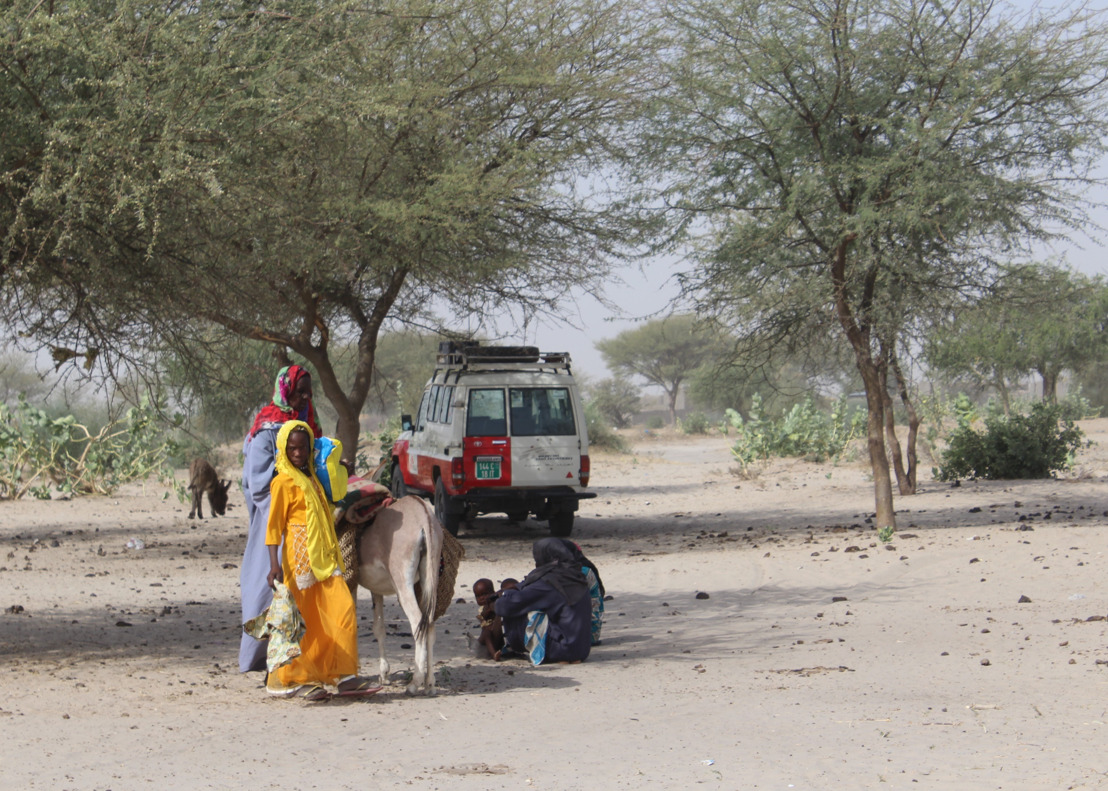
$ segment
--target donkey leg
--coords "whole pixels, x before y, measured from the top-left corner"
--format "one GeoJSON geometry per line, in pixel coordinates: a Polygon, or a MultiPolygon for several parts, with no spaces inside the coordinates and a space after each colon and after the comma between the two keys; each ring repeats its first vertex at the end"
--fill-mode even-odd
{"type": "Polygon", "coordinates": [[[385,655],[385,644],[386,630],[384,618],[384,596],[372,591],[373,619],[373,632],[378,644],[380,684],[388,684],[390,667],[385,655]]]}
{"type": "Polygon", "coordinates": [[[426,656],[425,660],[427,669],[425,683],[425,688],[428,696],[435,696],[437,692],[434,670],[434,647],[436,631],[436,625],[434,621],[429,621],[426,632],[426,656]]]}
{"type": "Polygon", "coordinates": [[[429,630],[425,624],[422,629],[423,616],[417,596],[411,587],[402,587],[398,592],[398,599],[411,627],[415,645],[414,658],[415,668],[410,682],[405,692],[410,695],[415,695],[422,686],[429,694],[433,694],[433,679],[430,685],[427,680],[429,675],[433,675],[433,671],[428,664],[427,635],[429,630]]]}

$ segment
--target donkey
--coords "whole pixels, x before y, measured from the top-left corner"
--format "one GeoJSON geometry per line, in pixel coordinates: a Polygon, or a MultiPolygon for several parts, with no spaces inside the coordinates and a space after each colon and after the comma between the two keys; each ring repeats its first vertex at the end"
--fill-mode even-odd
{"type": "Polygon", "coordinates": [[[373,632],[378,644],[381,683],[387,683],[390,667],[385,655],[384,596],[395,594],[411,626],[415,644],[415,671],[407,688],[407,694],[414,696],[422,685],[427,696],[436,694],[433,657],[435,634],[435,615],[443,541],[442,527],[430,506],[420,497],[411,494],[377,511],[371,526],[363,531],[358,543],[358,565],[356,583],[351,583],[351,592],[355,594],[358,583],[371,592],[373,605],[373,632]]]}
{"type": "Polygon", "coordinates": [[[190,483],[188,488],[192,493],[192,508],[187,518],[192,519],[198,516],[203,520],[202,503],[202,494],[207,493],[209,506],[213,516],[223,516],[228,504],[228,490],[231,484],[230,480],[220,480],[215,470],[210,463],[202,459],[194,459],[190,465],[190,483]]]}

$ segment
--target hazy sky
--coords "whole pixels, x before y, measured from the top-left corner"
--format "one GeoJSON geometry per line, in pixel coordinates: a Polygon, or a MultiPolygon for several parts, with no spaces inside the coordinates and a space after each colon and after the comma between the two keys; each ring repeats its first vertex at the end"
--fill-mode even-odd
{"type": "MultiPolygon", "coordinates": [[[[539,346],[542,351],[567,351],[571,353],[575,370],[598,379],[610,375],[594,345],[596,340],[611,337],[645,319],[670,312],[679,292],[673,275],[684,265],[672,258],[649,261],[641,271],[636,267],[625,268],[618,273],[623,283],[610,285],[606,290],[607,298],[619,309],[610,310],[589,296],[580,297],[569,323],[537,323],[527,328],[525,337],[512,340],[539,346]]],[[[1108,247],[1101,246],[1105,233],[1090,229],[1091,239],[1081,235],[1055,245],[1051,250],[1043,250],[1040,259],[1063,257],[1070,265],[1086,273],[1108,275],[1108,247]]],[[[1101,208],[1094,213],[1098,226],[1108,228],[1108,208],[1101,208]]],[[[1093,192],[1098,203],[1108,203],[1108,185],[1093,192]]],[[[1108,0],[1097,0],[1088,4],[1089,9],[1108,9],[1108,0]]],[[[1014,0],[1013,5],[1029,9],[1033,4],[1027,0],[1014,0]]],[[[1043,2],[1041,7],[1058,7],[1063,3],[1043,2]]],[[[1108,162],[1102,170],[1108,183],[1108,162]]]]}

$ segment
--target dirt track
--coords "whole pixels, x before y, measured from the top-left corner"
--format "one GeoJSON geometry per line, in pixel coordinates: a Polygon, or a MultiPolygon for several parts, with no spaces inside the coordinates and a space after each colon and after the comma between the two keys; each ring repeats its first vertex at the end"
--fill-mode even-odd
{"type": "MultiPolygon", "coordinates": [[[[593,456],[593,486],[600,496],[584,504],[574,536],[597,563],[611,595],[603,643],[583,665],[531,668],[520,662],[498,664],[469,658],[466,637],[475,613],[467,585],[479,577],[522,576],[530,567],[530,540],[547,534],[544,525],[484,519],[461,534],[467,548],[455,604],[438,624],[438,698],[406,698],[400,678],[411,658],[409,628],[391,603],[389,651],[396,672],[389,687],[370,701],[315,706],[265,699],[258,676],[236,673],[238,567],[245,528],[244,508],[198,525],[184,518],[189,508],[134,489],[114,498],[45,503],[0,503],[0,652],[4,682],[0,708],[0,780],[5,788],[65,789],[236,788],[246,784],[329,788],[404,787],[655,788],[1094,788],[1107,786],[1108,675],[1106,559],[1108,420],[1085,424],[1102,444],[1082,455],[1074,478],[1039,482],[939,484],[925,480],[919,496],[897,499],[899,533],[888,549],[868,522],[873,492],[862,463],[820,466],[778,461],[752,481],[735,478],[723,439],[643,440],[632,457],[593,456]]],[[[366,620],[361,636],[364,671],[373,673],[375,650],[366,620]]]]}

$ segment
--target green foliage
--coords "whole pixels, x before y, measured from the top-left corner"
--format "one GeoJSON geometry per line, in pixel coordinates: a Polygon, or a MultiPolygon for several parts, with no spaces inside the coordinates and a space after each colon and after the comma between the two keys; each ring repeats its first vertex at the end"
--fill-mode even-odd
{"type": "Polygon", "coordinates": [[[624,438],[614,431],[595,401],[590,401],[585,404],[584,410],[590,448],[594,447],[620,453],[626,453],[630,451],[624,438]]]}
{"type": "Polygon", "coordinates": [[[434,370],[439,341],[447,339],[442,335],[409,331],[383,333],[379,340],[374,360],[375,371],[373,393],[367,406],[383,415],[396,416],[403,414],[414,414],[418,409],[425,385],[434,370]]]}
{"type": "Polygon", "coordinates": [[[878,534],[879,540],[883,543],[889,543],[893,538],[896,529],[891,525],[887,525],[880,528],[878,534]]]}
{"type": "Polygon", "coordinates": [[[602,380],[588,388],[590,400],[603,417],[615,428],[626,428],[630,426],[632,418],[638,413],[641,403],[638,387],[625,377],[618,376],[602,380]]]}
{"type": "Polygon", "coordinates": [[[182,487],[174,482],[171,460],[176,447],[158,424],[148,403],[128,409],[125,414],[94,432],[70,415],[53,418],[21,397],[14,407],[0,403],[0,498],[18,499],[29,493],[38,499],[49,499],[54,491],[72,495],[109,494],[126,482],[145,480],[152,475],[183,499],[182,487]]]}
{"type": "Polygon", "coordinates": [[[955,398],[951,405],[951,411],[955,417],[958,425],[961,426],[967,425],[975,421],[979,418],[979,414],[977,406],[965,393],[959,393],[955,398]]]}
{"type": "Polygon", "coordinates": [[[600,0],[335,0],[324,3],[289,0],[276,9],[251,3],[70,2],[11,1],[4,6],[0,64],[18,64],[19,79],[0,79],[0,258],[6,267],[0,310],[20,332],[87,356],[95,346],[103,370],[115,370],[128,360],[138,369],[171,346],[178,352],[205,338],[212,326],[301,355],[315,370],[316,401],[330,400],[338,417],[337,435],[353,453],[358,442],[358,417],[371,392],[377,336],[389,320],[436,327],[435,310],[446,309],[462,323],[519,309],[529,317],[560,314],[577,287],[597,294],[614,264],[649,235],[653,217],[582,174],[603,173],[614,178],[629,164],[628,132],[654,88],[650,66],[654,38],[637,5],[600,0]],[[356,351],[345,376],[333,351],[356,351]]]}
{"type": "Polygon", "coordinates": [[[756,393],[746,420],[735,410],[727,410],[726,416],[737,436],[731,452],[744,468],[758,460],[766,461],[773,456],[796,457],[804,456],[816,461],[839,457],[850,441],[865,432],[865,415],[861,410],[849,410],[845,395],[838,399],[828,413],[818,410],[810,397],[795,405],[781,418],[775,419],[764,416],[761,410],[761,399],[756,393]]]}
{"type": "Polygon", "coordinates": [[[692,314],[674,314],[666,318],[649,321],[638,327],[621,332],[613,338],[597,341],[595,345],[609,368],[624,376],[637,376],[649,383],[662,388],[666,394],[672,423],[676,426],[676,400],[682,386],[701,367],[719,358],[729,346],[726,338],[711,325],[699,323],[692,314]]]}
{"type": "Polygon", "coordinates": [[[655,415],[647,419],[646,424],[646,428],[653,430],[659,430],[665,427],[665,420],[660,416],[655,415]]]}
{"type": "Polygon", "coordinates": [[[976,431],[968,420],[962,421],[948,440],[948,446],[942,457],[942,464],[935,473],[938,480],[947,481],[963,478],[1008,479],[1051,478],[1054,473],[1071,467],[1074,453],[1083,446],[1083,432],[1070,420],[1061,418],[1061,406],[1044,402],[1035,402],[1028,415],[1012,414],[1008,416],[994,412],[987,414],[984,420],[984,432],[976,431]]]}
{"type": "Polygon", "coordinates": [[[695,412],[690,414],[679,420],[679,428],[686,434],[692,435],[694,434],[699,435],[708,434],[711,424],[707,416],[699,412],[695,412]]]}
{"type": "Polygon", "coordinates": [[[1080,420],[1096,418],[1100,416],[1103,407],[1092,405],[1080,386],[1074,386],[1063,399],[1059,400],[1060,418],[1066,420],[1080,420]]]}
{"type": "Polygon", "coordinates": [[[1078,375],[1098,366],[1108,355],[1108,336],[1102,331],[1108,318],[1108,288],[1100,278],[1092,278],[1061,268],[1045,265],[1004,267],[995,283],[980,299],[960,309],[930,335],[925,349],[930,368],[952,379],[970,382],[979,389],[993,388],[1007,411],[1011,409],[1007,390],[1022,377],[1036,372],[1042,378],[1044,399],[1053,400],[1060,375],[1066,370],[1078,375]]]}
{"type": "Polygon", "coordinates": [[[396,416],[383,425],[377,433],[371,434],[356,457],[355,470],[361,475],[370,475],[385,461],[377,480],[384,486],[390,486],[391,480],[391,465],[386,462],[391,458],[392,449],[396,439],[401,432],[400,417],[396,416]],[[376,451],[374,456],[365,450],[365,446],[376,451]]]}
{"type": "MultiPolygon", "coordinates": [[[[210,327],[185,348],[169,348],[160,357],[165,383],[175,404],[179,404],[188,417],[190,430],[205,439],[199,445],[216,444],[241,439],[249,427],[254,413],[271,398],[276,375],[282,365],[275,356],[273,344],[245,339],[216,327],[210,327]]],[[[321,424],[333,424],[334,415],[325,413],[317,407],[321,424]]],[[[291,362],[312,369],[303,358],[292,356],[291,362]]],[[[317,389],[315,397],[319,403],[318,380],[313,376],[317,389]]]]}
{"type": "MultiPolygon", "coordinates": [[[[1074,3],[1054,13],[1021,12],[994,0],[925,3],[918,0],[672,0],[661,5],[672,36],[662,66],[669,81],[646,128],[649,144],[643,158],[657,168],[647,176],[668,186],[665,199],[679,225],[673,238],[687,244],[692,264],[681,276],[685,296],[748,344],[796,349],[833,336],[850,349],[875,413],[869,447],[873,469],[887,468],[881,395],[889,368],[941,317],[950,315],[996,271],[998,251],[1024,250],[1034,241],[1083,227],[1092,201],[1086,193],[1088,174],[1108,148],[1108,19],[1074,3]]],[[[874,477],[876,510],[882,523],[895,523],[890,478],[874,477]]]]}

